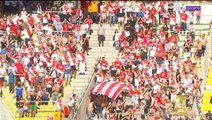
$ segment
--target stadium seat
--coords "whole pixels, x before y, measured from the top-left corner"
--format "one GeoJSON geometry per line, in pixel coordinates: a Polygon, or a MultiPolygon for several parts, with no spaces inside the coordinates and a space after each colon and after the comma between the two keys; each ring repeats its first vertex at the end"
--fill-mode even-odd
{"type": "Polygon", "coordinates": [[[212,72],[209,72],[208,75],[208,79],[212,79],[212,72]]]}
{"type": "Polygon", "coordinates": [[[207,81],[206,85],[207,84],[208,85],[212,85],[212,78],[208,78],[207,81]]]}
{"type": "Polygon", "coordinates": [[[203,104],[201,110],[204,111],[209,111],[210,110],[211,112],[212,108],[212,104],[203,104]]]}
{"type": "Polygon", "coordinates": [[[210,104],[210,98],[204,98],[203,96],[203,99],[202,104],[210,104]]]}
{"type": "Polygon", "coordinates": [[[209,71],[211,74],[212,72],[212,66],[210,66],[209,71]]]}
{"type": "Polygon", "coordinates": [[[204,94],[204,98],[210,98],[212,94],[211,93],[210,91],[205,91],[204,94]]]}

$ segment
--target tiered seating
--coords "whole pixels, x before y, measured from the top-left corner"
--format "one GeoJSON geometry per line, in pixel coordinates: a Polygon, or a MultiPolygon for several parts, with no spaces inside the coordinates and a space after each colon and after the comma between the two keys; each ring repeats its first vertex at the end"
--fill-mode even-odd
{"type": "MultiPolygon", "coordinates": [[[[10,110],[13,115],[15,115],[16,119],[17,120],[31,120],[32,118],[25,117],[23,118],[19,118],[19,114],[17,108],[16,110],[15,101],[16,101],[14,95],[9,93],[8,88],[9,87],[7,87],[3,89],[4,95],[3,95],[4,97],[2,98],[6,107],[10,110]]],[[[37,112],[36,116],[38,116],[32,119],[37,120],[47,120],[45,119],[49,116],[53,116],[54,114],[55,109],[56,111],[56,106],[54,106],[51,102],[51,100],[50,100],[48,105],[43,105],[37,106],[40,108],[37,111],[37,112]]],[[[64,91],[64,95],[66,96],[70,88],[68,85],[67,87],[65,87],[64,91]]],[[[63,99],[65,99],[64,97],[63,99]]]]}
{"type": "Polygon", "coordinates": [[[210,66],[208,74],[208,76],[206,84],[207,86],[211,86],[210,88],[211,88],[210,90],[206,90],[204,93],[203,98],[201,109],[203,112],[210,111],[208,110],[212,111],[212,103],[210,103],[211,95],[212,97],[212,66],[210,66]]]}

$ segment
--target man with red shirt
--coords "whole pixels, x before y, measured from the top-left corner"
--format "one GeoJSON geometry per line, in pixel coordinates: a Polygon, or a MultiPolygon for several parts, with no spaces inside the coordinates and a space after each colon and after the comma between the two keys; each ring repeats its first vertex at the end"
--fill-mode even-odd
{"type": "Polygon", "coordinates": [[[187,28],[187,24],[186,24],[188,17],[188,16],[184,10],[183,13],[181,15],[181,35],[183,31],[184,35],[185,33],[185,32],[187,28]]]}
{"type": "Polygon", "coordinates": [[[118,57],[114,62],[114,65],[119,69],[123,68],[122,67],[122,64],[120,60],[119,59],[118,57]]]}
{"type": "Polygon", "coordinates": [[[108,63],[105,59],[105,57],[102,57],[102,61],[101,59],[100,63],[102,71],[104,74],[105,75],[108,69],[108,63]]]}
{"type": "Polygon", "coordinates": [[[125,84],[127,76],[125,72],[123,70],[119,75],[119,81],[124,82],[125,84]]]}
{"type": "Polygon", "coordinates": [[[20,60],[16,63],[15,64],[16,72],[20,79],[23,84],[25,80],[24,79],[24,67],[20,60]]]}
{"type": "Polygon", "coordinates": [[[56,68],[58,73],[62,75],[64,74],[64,64],[63,66],[62,61],[58,61],[60,62],[56,64],[56,68]]]}
{"type": "Polygon", "coordinates": [[[164,6],[165,2],[164,1],[160,1],[160,3],[158,7],[159,8],[158,12],[159,18],[159,24],[163,23],[162,22],[164,11],[165,11],[164,6]]]}

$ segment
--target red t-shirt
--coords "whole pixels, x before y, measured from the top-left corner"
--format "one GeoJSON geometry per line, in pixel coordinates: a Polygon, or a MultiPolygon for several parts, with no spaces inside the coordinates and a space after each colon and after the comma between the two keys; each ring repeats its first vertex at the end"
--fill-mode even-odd
{"type": "Polygon", "coordinates": [[[63,84],[63,79],[62,78],[58,78],[58,82],[59,86],[62,86],[63,84]]]}
{"type": "MultiPolygon", "coordinates": [[[[18,62],[19,63],[15,63],[16,71],[17,69],[17,74],[24,74],[24,67],[22,63],[18,62]]],[[[19,75],[22,76],[24,75],[19,75]]]]}
{"type": "Polygon", "coordinates": [[[22,30],[18,29],[16,31],[16,36],[19,37],[21,36],[21,31],[22,30]]]}
{"type": "Polygon", "coordinates": [[[106,60],[102,60],[100,64],[102,66],[106,68],[108,67],[108,62],[106,60]]]}
{"type": "Polygon", "coordinates": [[[67,24],[62,24],[62,27],[63,31],[68,31],[69,29],[69,25],[67,24]]]}
{"type": "Polygon", "coordinates": [[[123,82],[125,82],[126,78],[126,76],[125,72],[121,72],[119,75],[119,80],[123,82]]]}
{"type": "Polygon", "coordinates": [[[115,66],[119,69],[121,69],[122,65],[122,63],[118,60],[117,59],[114,63],[115,66]]]}
{"type": "Polygon", "coordinates": [[[63,71],[64,71],[64,66],[61,64],[59,62],[56,66],[57,69],[63,71]]]}
{"type": "Polygon", "coordinates": [[[142,38],[144,36],[143,32],[137,32],[137,37],[142,38]]]}
{"type": "Polygon", "coordinates": [[[188,18],[187,14],[186,13],[182,13],[181,17],[181,21],[184,22],[186,22],[188,18]]]}

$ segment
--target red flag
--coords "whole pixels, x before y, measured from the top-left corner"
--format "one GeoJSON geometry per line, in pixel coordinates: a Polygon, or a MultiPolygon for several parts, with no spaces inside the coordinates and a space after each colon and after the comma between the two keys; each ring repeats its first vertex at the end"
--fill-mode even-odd
{"type": "Polygon", "coordinates": [[[157,46],[155,57],[165,57],[165,52],[163,46],[163,45],[160,41],[157,46]]]}

